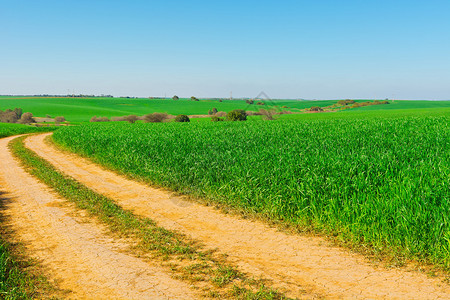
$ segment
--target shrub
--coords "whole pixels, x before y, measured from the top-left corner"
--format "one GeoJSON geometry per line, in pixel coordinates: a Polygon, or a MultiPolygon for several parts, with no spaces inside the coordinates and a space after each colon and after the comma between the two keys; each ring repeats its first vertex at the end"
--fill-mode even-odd
{"type": "Polygon", "coordinates": [[[274,116],[276,112],[274,109],[267,110],[265,109],[260,109],[259,112],[262,116],[263,119],[266,120],[274,120],[274,116]]]}
{"type": "Polygon", "coordinates": [[[257,102],[257,105],[265,105],[265,103],[260,101],[261,102],[257,102]]]}
{"type": "Polygon", "coordinates": [[[136,122],[139,119],[138,116],[134,115],[129,115],[124,118],[125,120],[126,121],[132,124],[136,122]]]}
{"type": "Polygon", "coordinates": [[[16,112],[15,112],[10,109],[8,109],[4,111],[4,112],[0,110],[0,122],[9,123],[16,123],[19,119],[16,112]]]}
{"type": "Polygon", "coordinates": [[[180,114],[182,115],[177,115],[174,120],[176,122],[190,122],[190,120],[188,116],[186,115],[180,114]]]}
{"type": "Polygon", "coordinates": [[[106,117],[102,117],[98,118],[95,116],[91,118],[90,121],[91,122],[108,122],[111,120],[106,117]]]}
{"type": "Polygon", "coordinates": [[[55,118],[55,123],[61,123],[66,121],[64,117],[62,116],[58,116],[56,117],[55,118]]]}
{"type": "Polygon", "coordinates": [[[159,113],[155,112],[155,113],[144,115],[143,118],[142,118],[145,123],[155,123],[162,122],[169,117],[167,113],[159,113]]]}
{"type": "Polygon", "coordinates": [[[322,111],[324,110],[320,107],[318,106],[314,106],[312,107],[308,110],[313,111],[319,111],[317,112],[322,111]]]}
{"type": "Polygon", "coordinates": [[[354,104],[355,102],[355,101],[350,99],[346,99],[344,100],[340,100],[336,103],[339,105],[343,105],[354,104]]]}
{"type": "Polygon", "coordinates": [[[227,113],[227,117],[226,115],[227,120],[232,121],[243,121],[247,120],[247,115],[245,111],[243,110],[238,109],[231,111],[227,113]]]}
{"type": "Polygon", "coordinates": [[[245,101],[247,102],[245,103],[250,104],[254,104],[254,101],[250,99],[249,99],[245,101]]]}
{"type": "Polygon", "coordinates": [[[23,113],[19,121],[18,122],[22,124],[27,124],[34,123],[36,122],[33,117],[33,114],[29,112],[25,113],[23,113]]]}
{"type": "Polygon", "coordinates": [[[212,116],[211,119],[212,122],[217,122],[224,121],[224,119],[222,118],[220,118],[216,116],[212,116]]]}
{"type": "Polygon", "coordinates": [[[179,97],[176,95],[175,95],[171,98],[174,100],[179,100],[179,97]]]}

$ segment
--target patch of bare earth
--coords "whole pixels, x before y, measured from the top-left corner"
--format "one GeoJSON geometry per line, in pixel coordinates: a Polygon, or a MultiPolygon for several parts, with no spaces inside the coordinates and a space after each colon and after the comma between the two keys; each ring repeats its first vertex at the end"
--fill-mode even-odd
{"type": "Polygon", "coordinates": [[[102,225],[83,217],[63,199],[57,196],[46,186],[24,171],[16,160],[12,156],[7,147],[8,142],[14,138],[0,139],[0,186],[3,192],[2,199],[6,207],[2,214],[6,216],[6,225],[12,228],[14,239],[24,244],[27,255],[38,260],[43,267],[45,275],[63,289],[72,291],[64,297],[80,299],[191,299],[196,298],[187,284],[173,279],[158,266],[141,260],[126,253],[127,244],[111,237],[105,233],[106,229],[102,225]]]}
{"type": "Polygon", "coordinates": [[[261,276],[272,280],[272,285],[291,296],[302,298],[311,298],[318,295],[328,298],[368,298],[377,299],[381,298],[408,299],[450,299],[450,287],[437,278],[429,278],[425,274],[399,269],[388,269],[376,266],[363,257],[340,248],[329,246],[322,238],[286,234],[268,226],[261,222],[242,219],[238,217],[224,214],[213,208],[186,201],[166,191],[135,182],[97,165],[76,155],[63,152],[44,142],[44,138],[50,134],[43,134],[26,138],[26,146],[67,174],[94,190],[113,199],[124,208],[131,210],[136,214],[149,217],[158,222],[160,226],[180,231],[203,243],[210,248],[217,248],[221,252],[227,254],[229,259],[243,271],[256,277],[261,276]]]}

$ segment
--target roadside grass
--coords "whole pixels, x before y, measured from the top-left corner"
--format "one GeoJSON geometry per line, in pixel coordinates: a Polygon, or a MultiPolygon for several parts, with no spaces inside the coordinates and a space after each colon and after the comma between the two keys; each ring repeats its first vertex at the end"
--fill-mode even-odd
{"type": "MultiPolygon", "coordinates": [[[[44,298],[51,299],[59,299],[56,295],[63,295],[66,291],[59,290],[44,277],[40,274],[41,272],[39,264],[35,261],[28,258],[23,252],[21,244],[11,244],[1,237],[0,242],[0,299],[40,299],[44,298]]],[[[4,232],[6,230],[3,225],[1,229],[2,236],[9,234],[4,232]]]]}
{"type": "Polygon", "coordinates": [[[206,297],[242,299],[288,299],[284,295],[268,287],[264,279],[254,279],[239,271],[228,262],[225,257],[211,250],[206,250],[197,242],[180,233],[159,227],[152,219],[136,216],[132,212],[123,209],[108,198],[93,191],[70,177],[59,172],[49,163],[24,146],[23,141],[26,137],[19,137],[11,142],[9,146],[13,153],[21,162],[26,170],[53,189],[64,198],[74,203],[80,209],[86,210],[90,215],[95,216],[109,227],[112,233],[138,241],[136,245],[132,246],[135,254],[159,259],[162,265],[171,270],[175,278],[185,280],[203,292],[206,297]]]}

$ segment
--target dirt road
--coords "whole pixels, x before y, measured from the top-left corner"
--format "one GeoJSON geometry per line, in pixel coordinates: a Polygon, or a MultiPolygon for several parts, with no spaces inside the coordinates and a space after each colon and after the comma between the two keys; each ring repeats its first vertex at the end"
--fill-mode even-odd
{"type": "Polygon", "coordinates": [[[7,206],[3,213],[7,218],[7,223],[14,231],[14,236],[25,245],[27,254],[41,262],[49,279],[56,281],[61,289],[68,289],[72,291],[65,297],[79,299],[195,299],[196,297],[186,283],[174,280],[159,267],[126,254],[123,250],[127,248],[127,244],[112,238],[105,233],[105,229],[102,225],[77,214],[75,209],[68,205],[66,200],[60,198],[48,188],[23,170],[12,156],[7,148],[7,144],[13,137],[0,139],[0,190],[4,193],[1,200],[7,206]]]}
{"type": "Polygon", "coordinates": [[[27,138],[26,145],[62,171],[96,191],[116,200],[119,205],[140,215],[150,217],[166,228],[178,230],[204,243],[207,247],[216,248],[227,254],[232,261],[244,271],[257,276],[261,275],[272,280],[275,287],[288,291],[288,295],[308,298],[320,295],[326,298],[355,298],[450,299],[450,286],[435,278],[430,278],[423,274],[396,269],[388,270],[382,267],[376,267],[361,256],[336,247],[326,246],[326,242],[320,238],[286,234],[259,222],[246,220],[219,212],[213,208],[186,201],[163,190],[157,189],[129,180],[76,155],[64,153],[45,143],[44,139],[49,133],[27,138]]]}

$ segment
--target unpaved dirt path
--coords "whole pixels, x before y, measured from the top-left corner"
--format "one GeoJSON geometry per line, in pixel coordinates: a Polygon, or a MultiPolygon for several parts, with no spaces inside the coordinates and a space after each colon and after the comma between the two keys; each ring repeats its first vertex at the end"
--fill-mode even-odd
{"type": "Polygon", "coordinates": [[[40,262],[49,278],[57,282],[60,288],[73,291],[65,297],[79,299],[191,299],[195,298],[187,284],[174,280],[159,267],[146,262],[124,253],[127,245],[116,240],[107,235],[103,226],[93,221],[89,222],[85,218],[76,216],[76,210],[67,205],[67,201],[58,197],[47,187],[24,171],[13,157],[7,148],[8,143],[13,137],[0,139],[0,191],[7,193],[2,195],[1,200],[6,206],[4,213],[7,218],[7,225],[11,227],[14,232],[14,237],[25,244],[26,253],[40,262]]]}
{"type": "Polygon", "coordinates": [[[202,242],[209,248],[216,248],[229,255],[229,259],[244,271],[257,276],[261,275],[272,280],[274,286],[288,291],[288,295],[309,298],[320,295],[326,298],[419,299],[450,299],[450,287],[435,278],[429,278],[423,274],[396,269],[388,270],[382,267],[376,267],[361,256],[336,247],[324,246],[327,242],[320,238],[285,234],[260,222],[246,220],[219,212],[213,208],[185,201],[164,190],[157,189],[129,180],[76,155],[64,153],[45,143],[44,139],[48,134],[29,137],[26,141],[27,146],[61,170],[96,191],[116,200],[122,207],[132,210],[139,215],[150,217],[166,228],[178,230],[202,242]]]}

